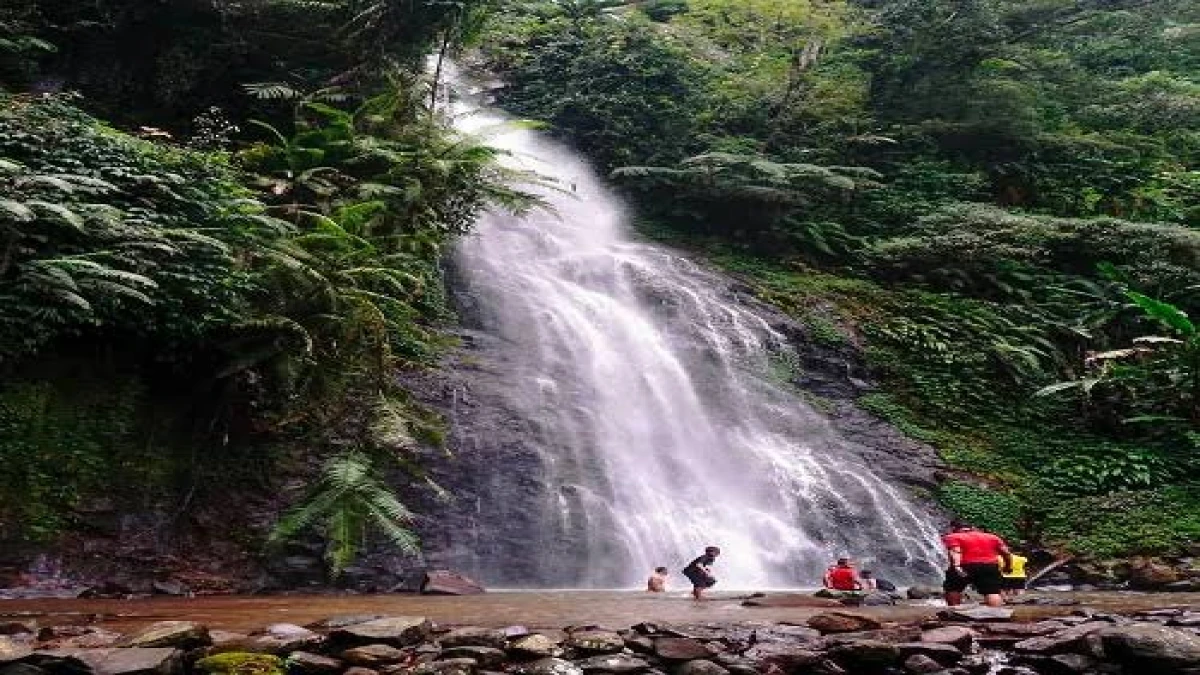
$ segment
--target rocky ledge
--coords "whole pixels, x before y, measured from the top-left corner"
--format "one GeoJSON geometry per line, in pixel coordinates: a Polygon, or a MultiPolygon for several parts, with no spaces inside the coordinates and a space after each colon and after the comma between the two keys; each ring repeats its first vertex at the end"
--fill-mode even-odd
{"type": "Polygon", "coordinates": [[[971,608],[943,611],[936,619],[919,623],[887,623],[864,613],[833,610],[810,618],[805,624],[763,623],[664,625],[642,623],[623,630],[588,625],[536,632],[517,625],[502,629],[462,626],[439,626],[424,617],[340,616],[309,625],[274,624],[249,635],[210,629],[193,621],[163,621],[124,636],[97,626],[39,626],[22,622],[0,622],[0,675],[493,675],[870,675],[874,674],[1009,675],[1192,675],[1200,672],[1200,610],[1162,609],[1127,615],[1105,614],[1079,608],[1068,616],[1034,622],[1014,622],[1008,609],[971,608]]]}

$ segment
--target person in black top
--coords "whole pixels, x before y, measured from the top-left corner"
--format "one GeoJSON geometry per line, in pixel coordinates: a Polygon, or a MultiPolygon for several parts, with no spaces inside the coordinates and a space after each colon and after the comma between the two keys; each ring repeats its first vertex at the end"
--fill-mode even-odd
{"type": "Polygon", "coordinates": [[[693,584],[693,597],[697,600],[703,600],[703,591],[713,586],[717,581],[711,570],[711,566],[715,563],[716,559],[720,554],[720,549],[714,545],[705,548],[704,554],[693,560],[683,569],[683,573],[693,584]]]}

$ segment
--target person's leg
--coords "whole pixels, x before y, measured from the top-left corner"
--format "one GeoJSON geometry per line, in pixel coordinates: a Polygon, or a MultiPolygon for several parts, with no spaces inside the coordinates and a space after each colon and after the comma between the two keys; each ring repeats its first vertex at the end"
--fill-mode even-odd
{"type": "Polygon", "coordinates": [[[962,592],[946,591],[944,595],[945,600],[948,606],[957,606],[962,604],[962,592]]]}
{"type": "Polygon", "coordinates": [[[1004,581],[998,565],[977,564],[963,567],[967,572],[971,584],[978,592],[984,596],[986,607],[1001,607],[1005,604],[1002,593],[1004,586],[1004,581]]]}
{"type": "Polygon", "coordinates": [[[703,588],[698,585],[694,585],[693,588],[692,595],[695,600],[699,601],[703,599],[703,588]]]}
{"type": "Polygon", "coordinates": [[[968,582],[966,578],[960,575],[953,569],[948,569],[945,574],[945,579],[943,585],[944,598],[948,606],[956,606],[962,604],[962,596],[963,592],[966,588],[968,582]]]}

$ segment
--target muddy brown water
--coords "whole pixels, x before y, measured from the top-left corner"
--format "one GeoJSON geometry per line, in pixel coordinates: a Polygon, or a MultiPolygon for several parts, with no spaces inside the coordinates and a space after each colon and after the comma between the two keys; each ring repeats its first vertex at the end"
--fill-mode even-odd
{"type": "MultiPolygon", "coordinates": [[[[158,620],[196,620],[218,630],[251,631],[275,623],[307,624],[331,616],[355,614],[425,616],[442,625],[476,625],[502,627],[516,624],[539,629],[560,629],[566,626],[592,624],[620,629],[644,621],[680,624],[758,622],[801,622],[829,608],[795,607],[746,607],[741,604],[746,595],[717,595],[699,604],[680,592],[655,597],[644,593],[613,591],[551,591],[543,592],[494,592],[479,596],[447,597],[397,595],[324,595],[240,596],[114,600],[0,600],[0,618],[36,619],[40,625],[93,623],[116,631],[128,631],[158,620]]],[[[1056,593],[1050,597],[1078,599],[1082,605],[1101,611],[1127,611],[1171,607],[1200,608],[1200,593],[1148,594],[1122,593],[1056,593]]],[[[940,606],[906,606],[854,609],[886,621],[915,621],[934,616],[940,606]]],[[[1018,606],[1015,619],[1026,620],[1070,613],[1075,607],[1018,606]]]]}

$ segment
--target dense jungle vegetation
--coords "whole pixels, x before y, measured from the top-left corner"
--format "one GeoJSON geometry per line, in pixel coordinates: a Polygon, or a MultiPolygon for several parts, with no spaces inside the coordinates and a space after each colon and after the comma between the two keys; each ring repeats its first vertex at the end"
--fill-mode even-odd
{"type": "Polygon", "coordinates": [[[1016,540],[1099,556],[1173,552],[1200,537],[1200,323],[1200,138],[1200,7],[1171,0],[656,0],[636,2],[507,2],[482,40],[484,66],[504,76],[501,104],[521,115],[542,120],[589,155],[637,200],[644,233],[699,252],[747,279],[761,296],[804,320],[814,341],[861,347],[883,383],[860,403],[938,449],[955,471],[936,496],[948,507],[1016,540]]]}
{"type": "Polygon", "coordinates": [[[642,232],[699,253],[744,278],[761,297],[802,319],[816,342],[863,350],[882,384],[860,403],[939,450],[954,471],[937,496],[946,506],[1012,538],[1098,556],[1172,552],[1200,538],[1200,182],[1200,7],[1181,0],[282,0],[88,0],[6,0],[0,14],[0,543],[40,545],[70,531],[95,498],[120,485],[162,486],[162,493],[115,496],[147,503],[176,494],[158,509],[175,520],[195,502],[264,491],[267,474],[321,475],[308,494],[262,495],[297,507],[274,530],[280,542],[321,525],[334,571],[351,563],[367,523],[410,550],[409,511],[382,483],[389,472],[423,480],[413,455],[440,442],[442,423],[394,383],[396,370],[431,366],[448,344],[442,254],[487,203],[518,210],[532,203],[486,145],[454,132],[436,112],[427,55],[467,52],[472,63],[504,78],[498,102],[519,116],[541,121],[589,155],[637,203],[642,232]]]}

